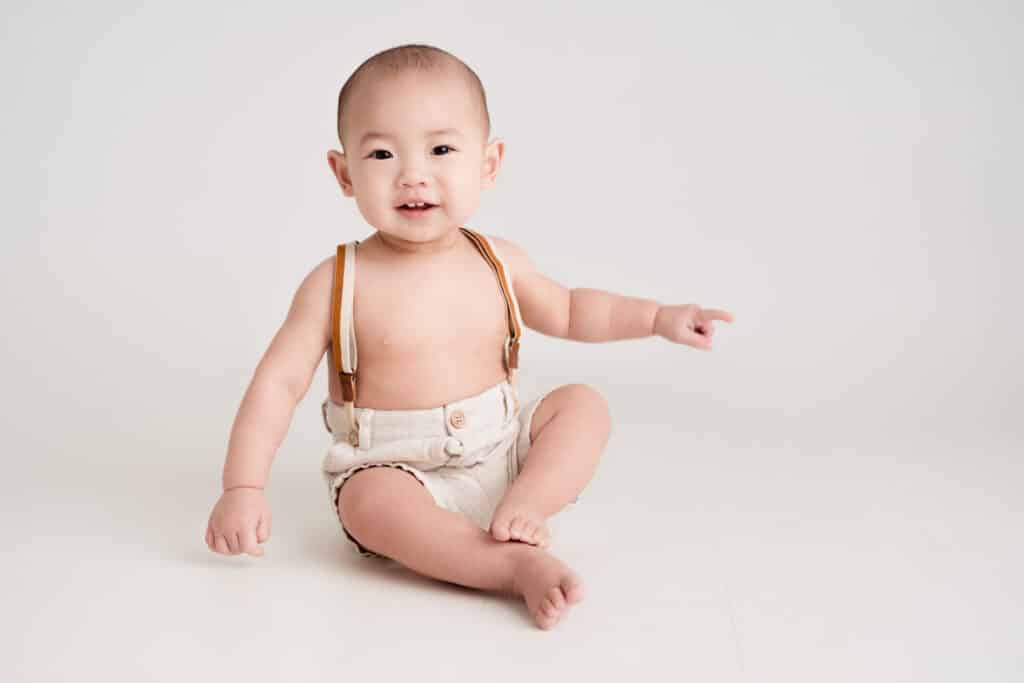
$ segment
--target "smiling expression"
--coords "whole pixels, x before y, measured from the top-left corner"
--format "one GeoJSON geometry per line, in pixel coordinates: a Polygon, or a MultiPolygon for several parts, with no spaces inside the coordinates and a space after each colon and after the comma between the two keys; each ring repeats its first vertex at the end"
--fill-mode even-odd
{"type": "Polygon", "coordinates": [[[503,153],[504,142],[496,140],[487,145],[481,106],[464,80],[449,72],[426,72],[412,69],[399,74],[383,76],[360,84],[343,117],[344,152],[329,151],[328,160],[345,196],[354,197],[361,214],[371,226],[392,237],[411,242],[434,242],[464,224],[479,206],[481,191],[493,184],[503,153]],[[426,209],[399,208],[409,202],[425,202],[433,206],[426,209]]]}

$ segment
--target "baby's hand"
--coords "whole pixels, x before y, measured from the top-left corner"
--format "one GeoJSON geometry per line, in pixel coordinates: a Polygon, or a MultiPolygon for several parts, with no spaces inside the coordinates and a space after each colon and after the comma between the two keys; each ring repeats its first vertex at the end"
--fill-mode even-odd
{"type": "Polygon", "coordinates": [[[262,489],[254,488],[236,488],[224,491],[211,513],[206,534],[206,543],[211,550],[218,553],[234,555],[245,553],[256,556],[262,556],[265,550],[256,543],[262,544],[269,538],[271,525],[271,514],[262,489]]]}
{"type": "Polygon", "coordinates": [[[697,305],[682,305],[660,306],[656,316],[654,326],[654,333],[671,341],[688,345],[700,349],[711,350],[711,340],[713,333],[713,320],[719,320],[732,323],[733,315],[725,310],[709,309],[702,309],[697,305]]]}

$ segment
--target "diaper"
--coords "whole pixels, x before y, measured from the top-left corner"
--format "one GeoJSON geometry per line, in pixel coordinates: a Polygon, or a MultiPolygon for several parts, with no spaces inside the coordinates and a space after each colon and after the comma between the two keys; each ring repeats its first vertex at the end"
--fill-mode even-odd
{"type": "MultiPolygon", "coordinates": [[[[520,407],[515,387],[505,379],[480,394],[431,409],[403,410],[382,410],[354,407],[359,437],[351,434],[341,405],[328,398],[322,404],[324,421],[334,440],[323,459],[322,469],[334,515],[338,519],[337,501],[341,486],[356,472],[371,467],[384,466],[402,469],[416,478],[442,508],[465,515],[484,530],[489,529],[493,513],[522,466],[530,446],[530,431],[533,415],[543,396],[520,407]]],[[[371,557],[376,555],[359,544],[342,525],[342,529],[362,556],[371,557]]]]}

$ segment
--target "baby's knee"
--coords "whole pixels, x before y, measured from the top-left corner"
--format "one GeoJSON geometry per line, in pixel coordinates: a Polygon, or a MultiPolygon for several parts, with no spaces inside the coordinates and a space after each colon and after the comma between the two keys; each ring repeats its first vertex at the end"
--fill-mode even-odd
{"type": "Polygon", "coordinates": [[[394,467],[377,466],[367,468],[354,473],[343,484],[339,492],[337,508],[339,517],[344,527],[355,535],[364,534],[374,526],[374,522],[380,518],[382,510],[386,510],[395,505],[399,505],[410,496],[409,487],[421,488],[419,482],[409,473],[394,467]]]}
{"type": "Polygon", "coordinates": [[[611,417],[608,402],[602,394],[591,386],[583,384],[570,384],[562,388],[566,393],[566,400],[575,407],[588,413],[589,419],[593,420],[595,426],[610,432],[611,426],[611,417]]]}

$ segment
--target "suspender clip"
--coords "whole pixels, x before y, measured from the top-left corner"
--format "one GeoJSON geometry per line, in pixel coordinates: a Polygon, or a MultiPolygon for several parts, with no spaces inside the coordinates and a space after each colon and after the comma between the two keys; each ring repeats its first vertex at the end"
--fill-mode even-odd
{"type": "Polygon", "coordinates": [[[519,362],[519,350],[520,344],[518,339],[513,339],[509,341],[508,363],[509,369],[512,373],[518,368],[519,362]]]}
{"type": "Polygon", "coordinates": [[[343,371],[339,371],[339,375],[340,385],[344,402],[350,402],[354,403],[356,399],[356,386],[354,373],[347,373],[343,371]]]}

